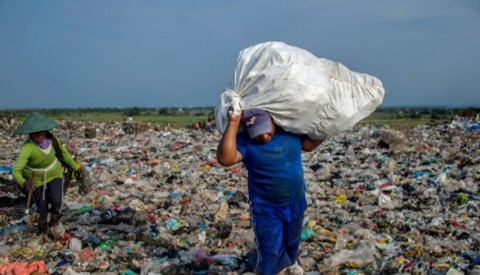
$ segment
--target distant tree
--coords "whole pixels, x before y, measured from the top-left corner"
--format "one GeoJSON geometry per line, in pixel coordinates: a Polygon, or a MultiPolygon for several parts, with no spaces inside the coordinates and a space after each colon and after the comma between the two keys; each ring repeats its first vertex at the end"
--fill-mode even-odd
{"type": "Polygon", "coordinates": [[[421,114],[419,112],[414,111],[410,112],[410,113],[408,117],[411,119],[417,119],[421,118],[421,114]]]}
{"type": "Polygon", "coordinates": [[[161,116],[165,116],[169,114],[170,114],[170,112],[168,108],[161,108],[158,110],[158,114],[161,116]]]}
{"type": "Polygon", "coordinates": [[[140,109],[138,107],[134,107],[129,109],[125,112],[125,115],[130,116],[139,116],[140,114],[140,109]]]}
{"type": "Polygon", "coordinates": [[[439,113],[435,112],[434,111],[431,115],[431,119],[433,120],[437,120],[441,119],[441,115],[439,113]]]}

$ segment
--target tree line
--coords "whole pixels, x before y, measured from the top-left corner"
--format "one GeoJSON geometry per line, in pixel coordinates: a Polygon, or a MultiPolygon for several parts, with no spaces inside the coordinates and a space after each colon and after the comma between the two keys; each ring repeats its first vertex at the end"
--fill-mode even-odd
{"type": "Polygon", "coordinates": [[[214,112],[214,107],[163,107],[155,108],[139,107],[117,108],[100,107],[96,108],[63,108],[41,109],[12,109],[0,110],[0,115],[3,116],[13,115],[19,117],[23,117],[33,111],[38,111],[51,116],[67,115],[76,114],[80,116],[86,114],[92,113],[107,114],[122,114],[126,116],[144,116],[148,115],[169,116],[183,116],[187,115],[192,116],[212,116],[214,112]]]}

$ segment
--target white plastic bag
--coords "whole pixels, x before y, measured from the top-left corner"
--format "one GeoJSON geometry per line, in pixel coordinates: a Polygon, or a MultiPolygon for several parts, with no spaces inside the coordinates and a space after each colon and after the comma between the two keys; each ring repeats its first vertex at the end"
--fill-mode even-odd
{"type": "Polygon", "coordinates": [[[257,108],[269,111],[275,123],[286,130],[294,133],[305,134],[314,139],[332,136],[350,128],[357,122],[371,114],[383,100],[384,90],[381,81],[370,75],[353,72],[338,62],[316,57],[308,51],[279,42],[266,42],[242,50],[239,55],[231,84],[231,89],[223,92],[219,103],[216,108],[216,121],[218,130],[223,133],[228,123],[227,113],[229,108],[233,107],[233,114],[237,115],[243,110],[251,108],[257,108]]]}

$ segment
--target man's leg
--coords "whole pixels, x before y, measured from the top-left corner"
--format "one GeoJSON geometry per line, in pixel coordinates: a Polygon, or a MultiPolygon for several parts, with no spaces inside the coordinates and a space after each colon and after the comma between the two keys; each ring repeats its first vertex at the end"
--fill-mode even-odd
{"type": "Polygon", "coordinates": [[[251,209],[251,216],[252,224],[256,239],[258,261],[257,262],[257,271],[262,275],[273,275],[279,272],[286,267],[290,265],[290,260],[285,250],[283,242],[283,230],[284,224],[281,216],[277,215],[278,212],[275,207],[257,203],[250,203],[251,209]]]}
{"type": "Polygon", "coordinates": [[[292,265],[295,264],[300,253],[299,246],[300,248],[301,235],[303,228],[304,211],[306,210],[307,204],[305,199],[298,202],[291,205],[290,211],[290,217],[287,218],[289,222],[285,224],[284,229],[284,233],[283,238],[285,246],[286,252],[289,258],[292,265]]]}

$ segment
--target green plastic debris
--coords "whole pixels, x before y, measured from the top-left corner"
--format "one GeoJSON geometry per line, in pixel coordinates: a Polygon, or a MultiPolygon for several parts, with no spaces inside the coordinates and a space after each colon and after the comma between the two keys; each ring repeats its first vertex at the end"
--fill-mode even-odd
{"type": "Polygon", "coordinates": [[[313,238],[315,234],[313,230],[310,228],[304,228],[302,231],[301,236],[301,240],[303,241],[307,241],[313,238]]]}
{"type": "Polygon", "coordinates": [[[92,208],[89,206],[82,206],[82,207],[71,210],[76,213],[83,213],[92,211],[92,208]]]}
{"type": "Polygon", "coordinates": [[[106,248],[114,245],[115,243],[115,241],[104,241],[106,242],[101,242],[99,246],[99,247],[104,248],[106,248]]]}
{"type": "Polygon", "coordinates": [[[468,201],[469,195],[467,194],[462,193],[460,194],[459,194],[455,196],[451,197],[451,201],[455,202],[459,204],[463,204],[462,205],[467,203],[468,201]]]}
{"type": "Polygon", "coordinates": [[[132,270],[128,269],[124,270],[119,274],[124,275],[135,275],[135,274],[132,270]]]}

